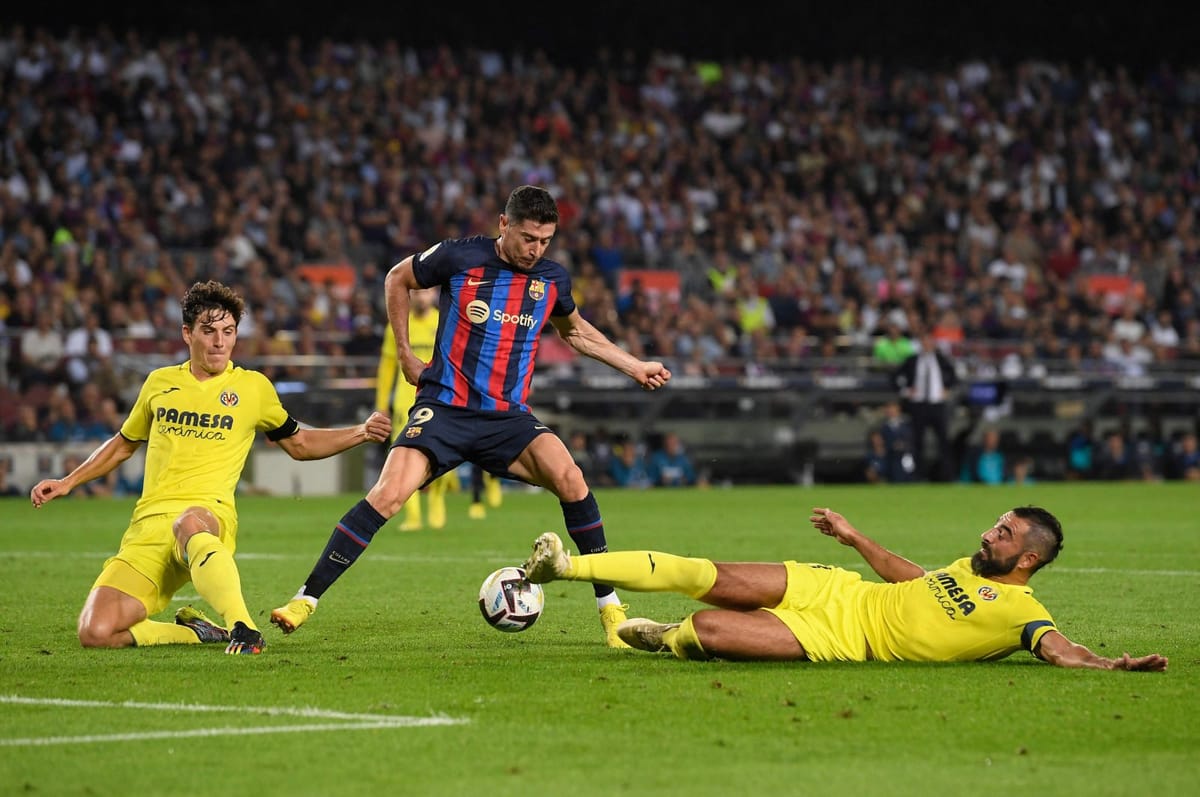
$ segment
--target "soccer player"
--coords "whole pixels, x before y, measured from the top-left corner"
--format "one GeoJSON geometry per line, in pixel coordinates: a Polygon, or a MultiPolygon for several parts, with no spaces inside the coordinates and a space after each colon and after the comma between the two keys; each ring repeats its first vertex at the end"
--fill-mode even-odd
{"type": "Polygon", "coordinates": [[[303,429],[282,406],[273,384],[261,373],[234,366],[231,359],[244,302],[233,290],[215,281],[193,284],[182,299],[182,336],[190,355],[186,362],[151,371],[119,432],[95,449],[87,459],[63,478],[42,480],[30,492],[36,509],[86,483],[112,472],[146,442],[144,487],[116,554],[106,561],[79,615],[77,633],[83,647],[118,647],[223,642],[229,654],[259,654],[264,648],[263,639],[246,606],[234,557],[238,527],[234,491],[259,430],[297,461],[326,458],[364,442],[387,440],[392,426],[388,417],[376,412],[360,425],[335,429],[303,429]],[[173,624],[148,619],[166,608],[173,596],[187,581],[226,621],[222,628],[189,605],[178,609],[173,624]]]}
{"type": "Polygon", "coordinates": [[[606,583],[639,592],[679,592],[716,607],[695,612],[679,623],[659,623],[643,618],[630,619],[619,627],[617,634],[634,648],[656,652],[669,650],[679,658],[787,661],[980,661],[1001,659],[1021,648],[1059,667],[1165,671],[1168,659],[1156,654],[1138,657],[1105,658],[1064,637],[1027,585],[1033,573],[1055,559],[1063,544],[1060,521],[1043,508],[1028,506],[1006,512],[981,536],[981,548],[971,556],[930,572],[879,545],[829,508],[815,508],[810,519],[816,529],[855,549],[886,583],[864,581],[859,573],[825,565],[797,563],[727,563],[641,550],[571,557],[556,534],[542,534],[524,566],[531,583],[565,580],[606,583]]]}
{"type": "MultiPolygon", "coordinates": [[[[395,514],[414,491],[467,460],[496,475],[542,486],[558,497],[567,531],[579,549],[592,554],[608,550],[599,505],[564,443],[533,415],[527,402],[540,334],[549,322],[572,348],[625,374],[648,391],[664,386],[672,374],[661,362],[639,360],[610,341],[580,315],[572,298],[570,277],[563,266],[544,257],[557,229],[559,214],[554,198],[543,188],[527,185],[513,189],[499,218],[499,235],[446,240],[399,262],[384,281],[388,311],[404,376],[418,387],[417,399],[388,456],[377,482],[338,522],[323,553],[295,597],[272,613],[271,620],[289,634],[306,621],[330,586],[357,560],[377,531],[395,514]],[[410,290],[441,286],[439,330],[432,361],[427,364],[413,352],[409,334],[410,290]]],[[[626,648],[615,632],[626,613],[611,585],[596,584],[594,590],[607,645],[626,648]]]]}

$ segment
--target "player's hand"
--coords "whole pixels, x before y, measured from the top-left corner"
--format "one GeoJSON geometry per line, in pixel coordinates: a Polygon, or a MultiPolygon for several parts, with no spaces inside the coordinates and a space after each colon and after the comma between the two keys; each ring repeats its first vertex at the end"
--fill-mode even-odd
{"type": "Polygon", "coordinates": [[[824,534],[834,538],[843,545],[853,545],[860,534],[841,514],[826,507],[813,507],[813,514],[809,519],[815,529],[824,534]]]}
{"type": "Polygon", "coordinates": [[[362,425],[363,432],[367,440],[373,442],[384,442],[390,438],[392,427],[392,423],[389,416],[376,410],[366,420],[362,425]]]}
{"type": "Polygon", "coordinates": [[[1166,657],[1156,654],[1152,654],[1140,657],[1131,657],[1128,653],[1124,653],[1122,657],[1114,661],[1114,669],[1133,671],[1143,671],[1158,672],[1167,670],[1168,661],[1166,657]]]}
{"type": "Polygon", "coordinates": [[[635,378],[644,390],[651,391],[657,389],[665,385],[671,379],[671,372],[659,361],[641,362],[642,370],[635,378]]]}
{"type": "Polygon", "coordinates": [[[412,385],[418,385],[418,381],[421,374],[428,365],[419,358],[410,353],[401,357],[400,362],[401,370],[407,382],[412,385]]]}
{"type": "Polygon", "coordinates": [[[30,495],[33,506],[39,508],[50,501],[70,493],[70,489],[62,479],[47,479],[39,482],[32,488],[30,495]]]}

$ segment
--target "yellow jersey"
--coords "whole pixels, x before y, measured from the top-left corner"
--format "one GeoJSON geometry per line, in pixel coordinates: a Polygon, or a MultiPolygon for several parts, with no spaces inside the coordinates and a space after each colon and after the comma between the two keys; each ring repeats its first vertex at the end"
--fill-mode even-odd
{"type": "Polygon", "coordinates": [[[223,373],[202,381],[191,374],[189,362],[157,369],[148,375],[119,433],[128,440],[147,443],[143,492],[132,513],[134,521],[150,515],[179,512],[198,503],[220,503],[235,511],[234,493],[258,430],[266,432],[269,439],[278,440],[294,435],[300,426],[285,410],[271,381],[262,373],[237,367],[230,362],[223,373]]]}
{"type": "MultiPolygon", "coordinates": [[[[396,339],[389,323],[386,328],[377,371],[375,409],[390,414],[393,419],[393,438],[406,423],[407,414],[415,400],[416,386],[409,384],[398,366],[396,339]]],[[[409,333],[410,345],[415,355],[428,365],[434,353],[439,316],[437,307],[431,307],[426,313],[420,316],[410,312],[409,321],[409,333]]]]}
{"type": "Polygon", "coordinates": [[[1050,613],[1033,597],[1031,587],[1004,584],[973,574],[969,558],[963,558],[912,580],[894,583],[867,582],[856,572],[822,565],[788,562],[788,591],[780,605],[769,610],[788,625],[813,661],[977,661],[1001,659],[1022,648],[1034,652],[1046,632],[1056,629],[1050,613]]]}

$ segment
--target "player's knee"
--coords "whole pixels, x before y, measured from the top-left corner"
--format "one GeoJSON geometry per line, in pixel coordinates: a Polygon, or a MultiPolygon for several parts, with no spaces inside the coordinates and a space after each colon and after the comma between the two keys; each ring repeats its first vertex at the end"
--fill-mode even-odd
{"type": "Polygon", "coordinates": [[[573,502],[582,500],[587,496],[589,489],[581,469],[571,460],[548,474],[550,481],[549,487],[562,502],[573,502]]]}
{"type": "Polygon", "coordinates": [[[209,533],[219,537],[220,528],[219,521],[211,511],[202,507],[191,507],[180,514],[173,524],[173,532],[181,550],[185,550],[190,539],[195,533],[209,533]]]}
{"type": "Polygon", "coordinates": [[[103,622],[93,617],[81,618],[77,627],[77,636],[82,648],[107,648],[120,646],[115,642],[117,630],[111,622],[103,622]]]}

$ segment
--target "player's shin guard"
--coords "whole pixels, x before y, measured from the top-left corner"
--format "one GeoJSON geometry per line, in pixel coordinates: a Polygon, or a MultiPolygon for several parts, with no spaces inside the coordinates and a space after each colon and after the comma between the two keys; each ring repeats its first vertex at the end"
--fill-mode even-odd
{"type": "MultiPolygon", "coordinates": [[[[560,502],[567,532],[580,554],[592,554],[605,552],[608,550],[602,521],[598,505],[590,490],[584,499],[574,502],[560,502]]],[[[598,598],[603,598],[615,592],[613,587],[606,583],[593,583],[594,594],[598,598]]]]}
{"type": "Polygon", "coordinates": [[[187,543],[188,562],[192,582],[200,596],[210,604],[224,619],[226,626],[232,626],[236,621],[241,621],[251,628],[256,628],[247,609],[242,593],[239,572],[231,552],[216,535],[205,532],[192,534],[187,543]]]}
{"type": "Polygon", "coordinates": [[[641,592],[675,592],[699,599],[710,591],[715,583],[717,574],[715,564],[708,559],[689,558],[653,551],[621,551],[573,557],[566,579],[606,583],[618,588],[641,592]]]}
{"type": "Polygon", "coordinates": [[[704,649],[696,632],[691,614],[676,628],[667,630],[663,636],[663,642],[679,659],[708,660],[712,658],[704,649]]]}
{"type": "Polygon", "coordinates": [[[336,526],[323,552],[304,585],[304,595],[318,600],[328,588],[353,564],[366,548],[377,531],[385,524],[387,519],[378,513],[366,500],[362,499],[346,513],[336,526]]]}

